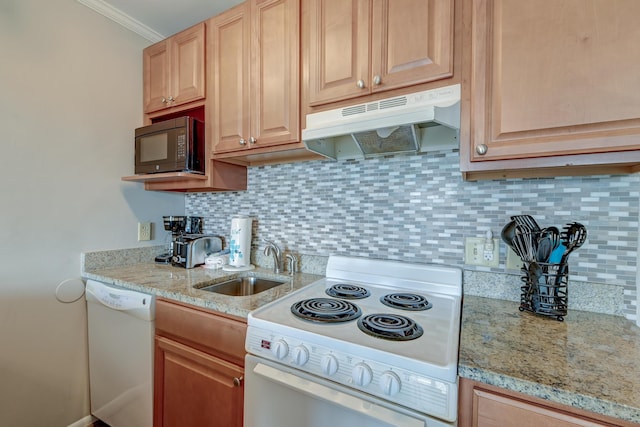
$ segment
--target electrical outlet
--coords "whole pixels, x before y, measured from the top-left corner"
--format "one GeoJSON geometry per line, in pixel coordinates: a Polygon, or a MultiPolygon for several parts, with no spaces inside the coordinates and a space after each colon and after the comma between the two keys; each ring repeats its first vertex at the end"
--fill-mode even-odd
{"type": "Polygon", "coordinates": [[[486,238],[478,237],[467,237],[465,240],[465,264],[495,267],[499,267],[499,239],[492,239],[488,242],[486,238]]]}
{"type": "Polygon", "coordinates": [[[151,240],[151,223],[149,222],[145,222],[143,223],[138,223],[138,241],[147,241],[151,240]]]}
{"type": "Polygon", "coordinates": [[[509,270],[517,270],[519,271],[523,264],[523,261],[518,256],[511,248],[507,247],[506,265],[506,269],[509,270]]]}

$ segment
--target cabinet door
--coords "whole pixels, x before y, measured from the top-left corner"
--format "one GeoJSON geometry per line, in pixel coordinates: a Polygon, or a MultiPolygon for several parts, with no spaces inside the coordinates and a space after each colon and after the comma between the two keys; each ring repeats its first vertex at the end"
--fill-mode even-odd
{"type": "Polygon", "coordinates": [[[640,12],[640,2],[633,0],[600,1],[596,0],[540,0],[533,2],[514,0],[474,0],[465,3],[471,13],[470,86],[470,143],[467,154],[471,162],[495,160],[537,158],[551,156],[617,152],[640,149],[640,26],[636,25],[640,12]]]}
{"type": "Polygon", "coordinates": [[[427,82],[453,76],[454,0],[373,0],[372,18],[371,77],[371,92],[383,91],[427,82]]]}
{"type": "Polygon", "coordinates": [[[252,1],[251,16],[252,39],[251,46],[251,133],[250,138],[251,148],[256,148],[299,141],[300,100],[299,93],[299,49],[300,31],[299,26],[300,4],[299,0],[252,1]]]}
{"type": "Polygon", "coordinates": [[[169,91],[169,84],[170,62],[168,45],[166,41],[162,41],[148,47],[143,50],[143,75],[144,109],[145,113],[156,111],[167,107],[167,94],[169,91]]]}
{"type": "Polygon", "coordinates": [[[204,98],[205,96],[205,24],[201,23],[170,38],[172,63],[171,75],[172,87],[171,92],[169,95],[173,100],[173,105],[178,105],[204,98]]]}
{"type": "Polygon", "coordinates": [[[610,427],[631,426],[636,424],[616,419],[606,416],[537,398],[531,397],[524,394],[488,385],[464,378],[459,379],[459,408],[458,427],[595,427],[606,426],[610,427]]]}
{"type": "Polygon", "coordinates": [[[207,427],[241,427],[243,423],[243,398],[244,390],[242,378],[243,370],[237,366],[164,337],[156,337],[154,377],[154,427],[192,426],[207,427]]]}
{"type": "Polygon", "coordinates": [[[250,29],[249,6],[246,2],[212,19],[209,24],[211,73],[212,89],[209,94],[213,99],[213,110],[210,116],[212,124],[210,128],[215,152],[234,151],[248,146],[249,132],[249,52],[250,46],[249,33],[250,29]]]}
{"type": "Polygon", "coordinates": [[[473,425],[479,427],[491,427],[495,426],[506,427],[574,427],[581,426],[588,427],[605,426],[610,424],[602,424],[590,419],[586,419],[567,413],[531,404],[527,402],[509,397],[480,390],[475,390],[474,397],[473,425]]]}
{"type": "Polygon", "coordinates": [[[308,59],[309,63],[309,104],[313,106],[369,94],[371,85],[369,63],[370,27],[370,0],[310,0],[308,5],[309,33],[308,59]]]}

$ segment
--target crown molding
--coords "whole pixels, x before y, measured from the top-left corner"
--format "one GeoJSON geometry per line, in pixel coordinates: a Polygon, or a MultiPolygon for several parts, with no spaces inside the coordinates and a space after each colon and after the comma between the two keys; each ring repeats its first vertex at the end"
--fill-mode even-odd
{"type": "Polygon", "coordinates": [[[102,0],[75,0],[79,3],[91,9],[113,21],[134,32],[148,40],[154,43],[165,39],[166,37],[145,25],[102,0]]]}

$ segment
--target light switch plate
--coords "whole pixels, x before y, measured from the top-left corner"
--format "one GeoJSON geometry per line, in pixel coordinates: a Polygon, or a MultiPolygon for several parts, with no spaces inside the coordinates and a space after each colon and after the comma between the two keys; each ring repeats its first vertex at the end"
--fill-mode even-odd
{"type": "Polygon", "coordinates": [[[499,266],[499,239],[492,239],[493,243],[492,250],[488,251],[485,245],[488,239],[481,237],[467,237],[465,240],[465,264],[495,267],[499,266]]]}

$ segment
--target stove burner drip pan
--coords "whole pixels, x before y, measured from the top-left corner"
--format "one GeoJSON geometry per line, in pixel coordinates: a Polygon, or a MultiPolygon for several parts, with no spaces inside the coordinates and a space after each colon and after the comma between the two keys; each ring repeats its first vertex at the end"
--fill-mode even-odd
{"type": "Polygon", "coordinates": [[[294,303],[291,307],[291,312],[296,316],[304,320],[321,323],[330,323],[347,322],[356,319],[361,316],[362,312],[358,306],[348,301],[325,298],[311,298],[294,303]]]}
{"type": "Polygon", "coordinates": [[[325,293],[330,296],[338,298],[351,299],[361,299],[369,297],[370,293],[367,289],[360,286],[349,284],[336,284],[325,290],[325,293]]]}
{"type": "Polygon", "coordinates": [[[432,308],[432,304],[423,296],[418,294],[402,292],[403,293],[395,293],[386,295],[380,298],[380,302],[386,306],[403,310],[414,311],[423,311],[432,308]]]}
{"type": "Polygon", "coordinates": [[[395,341],[406,341],[416,339],[423,335],[423,329],[414,321],[408,317],[392,314],[373,314],[362,317],[358,321],[358,326],[360,330],[374,337],[395,341]]]}

